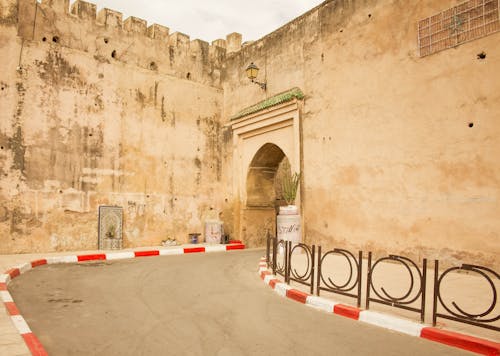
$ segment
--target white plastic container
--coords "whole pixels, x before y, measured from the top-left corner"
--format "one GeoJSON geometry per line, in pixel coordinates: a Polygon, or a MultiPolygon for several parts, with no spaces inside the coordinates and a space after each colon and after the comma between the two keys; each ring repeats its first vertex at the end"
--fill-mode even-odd
{"type": "Polygon", "coordinates": [[[280,212],[277,218],[277,236],[278,240],[292,241],[293,245],[299,243],[301,239],[301,219],[296,206],[287,206],[283,207],[280,207],[280,212]]]}
{"type": "Polygon", "coordinates": [[[205,241],[206,243],[215,244],[219,244],[221,243],[222,233],[222,222],[218,220],[206,220],[205,223],[205,241]]]}

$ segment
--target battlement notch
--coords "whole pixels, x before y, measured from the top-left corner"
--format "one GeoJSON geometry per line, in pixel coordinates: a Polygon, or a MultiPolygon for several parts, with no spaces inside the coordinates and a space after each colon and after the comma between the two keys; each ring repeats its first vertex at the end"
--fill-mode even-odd
{"type": "Polygon", "coordinates": [[[169,37],[169,44],[172,46],[182,48],[188,48],[190,43],[190,38],[188,35],[178,32],[173,32],[169,37]]]}
{"type": "Polygon", "coordinates": [[[227,53],[238,52],[241,48],[242,40],[242,36],[240,33],[234,32],[232,33],[227,35],[226,38],[226,45],[227,53]]]}
{"type": "Polygon", "coordinates": [[[95,20],[96,18],[96,6],[95,4],[80,0],[77,0],[76,2],[72,4],[71,9],[71,14],[75,15],[81,19],[86,20],[95,20]]]}
{"type": "Polygon", "coordinates": [[[106,8],[102,8],[97,15],[97,21],[102,24],[109,28],[122,28],[123,24],[122,19],[122,13],[117,11],[106,8]]]}
{"type": "Polygon", "coordinates": [[[69,4],[70,0],[42,0],[42,5],[49,7],[58,13],[63,13],[67,14],[69,11],[69,4]]]}
{"type": "Polygon", "coordinates": [[[155,24],[153,24],[147,28],[147,33],[148,37],[152,39],[161,40],[165,42],[168,42],[169,38],[169,28],[161,25],[155,24]]]}
{"type": "Polygon", "coordinates": [[[129,16],[123,23],[123,27],[126,31],[143,35],[145,35],[147,31],[147,21],[133,16],[129,16]]]}

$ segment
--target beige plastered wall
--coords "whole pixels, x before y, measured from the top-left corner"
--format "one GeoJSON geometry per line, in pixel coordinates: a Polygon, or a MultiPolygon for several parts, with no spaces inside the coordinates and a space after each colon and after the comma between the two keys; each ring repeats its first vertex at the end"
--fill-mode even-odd
{"type": "Polygon", "coordinates": [[[230,139],[221,124],[222,101],[223,95],[220,85],[220,61],[226,50],[207,46],[200,53],[197,40],[195,44],[172,42],[178,35],[153,38],[140,28],[138,33],[105,25],[95,20],[95,10],[71,15],[63,8],[64,1],[45,1],[37,6],[38,16],[34,16],[35,1],[1,1],[0,52],[2,56],[0,103],[0,253],[92,249],[97,247],[97,214],[99,205],[116,205],[124,208],[123,246],[159,245],[163,239],[175,238],[180,242],[187,242],[189,232],[203,232],[203,222],[206,216],[223,212],[230,192],[222,182],[222,165],[219,158],[224,155],[223,141],[230,139]],[[111,57],[113,47],[117,49],[118,57],[111,57]],[[151,61],[157,65],[150,68],[151,61]]]}
{"type": "MultiPolygon", "coordinates": [[[[469,262],[498,267],[500,220],[500,127],[498,119],[500,112],[500,32],[421,59],[417,51],[417,21],[460,3],[455,0],[381,0],[328,1],[260,40],[239,47],[240,36],[235,34],[209,44],[134,17],[123,20],[121,14],[109,9],[96,13],[94,5],[78,0],[69,12],[69,0],[45,0],[36,6],[33,0],[0,0],[0,49],[2,56],[0,79],[0,207],[0,252],[28,252],[96,248],[98,205],[118,205],[124,208],[124,246],[153,245],[170,236],[184,242],[189,232],[202,232],[205,216],[220,213],[226,231],[238,238],[237,220],[244,203],[232,184],[248,173],[233,170],[234,143],[230,117],[245,107],[297,86],[306,94],[300,105],[299,159],[302,172],[301,201],[304,241],[330,247],[370,250],[378,254],[397,253],[416,258],[438,258],[449,263],[469,262]],[[248,81],[243,70],[253,60],[261,69],[258,80],[267,82],[267,92],[248,81]],[[476,59],[482,50],[488,55],[484,60],[476,59]]],[[[243,223],[259,225],[259,217],[243,223]]]]}
{"type": "Polygon", "coordinates": [[[329,247],[369,250],[377,254],[393,253],[418,258],[437,258],[448,263],[475,262],[499,268],[500,238],[500,111],[500,32],[424,58],[419,58],[417,46],[417,21],[456,5],[458,1],[387,1],[329,1],[260,40],[243,47],[241,51],[229,56],[223,77],[224,97],[224,118],[228,123],[231,116],[243,108],[293,87],[300,87],[305,95],[301,117],[301,140],[303,239],[307,242],[329,247]],[[243,70],[252,61],[261,68],[258,80],[267,82],[267,92],[249,82],[243,70]],[[488,55],[482,61],[476,57],[482,50],[488,55]]]}

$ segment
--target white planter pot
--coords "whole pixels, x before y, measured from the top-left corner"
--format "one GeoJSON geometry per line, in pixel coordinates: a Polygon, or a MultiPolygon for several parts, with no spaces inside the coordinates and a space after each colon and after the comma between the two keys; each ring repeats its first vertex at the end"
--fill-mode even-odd
{"type": "Polygon", "coordinates": [[[290,206],[280,207],[280,212],[277,218],[277,236],[278,240],[292,241],[293,245],[299,243],[301,239],[301,218],[298,212],[298,208],[292,205],[290,206]]]}

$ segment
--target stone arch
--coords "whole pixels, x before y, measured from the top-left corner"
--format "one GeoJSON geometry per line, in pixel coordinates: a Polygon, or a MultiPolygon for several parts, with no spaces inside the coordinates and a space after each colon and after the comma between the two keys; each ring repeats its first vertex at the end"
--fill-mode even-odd
{"type": "MultiPolygon", "coordinates": [[[[244,241],[249,247],[258,246],[265,246],[267,234],[275,235],[276,207],[280,202],[276,201],[276,195],[278,191],[275,186],[276,177],[280,175],[282,162],[286,162],[291,170],[297,172],[301,171],[301,154],[300,115],[303,95],[299,88],[292,88],[291,90],[278,94],[243,110],[232,117],[231,127],[233,131],[233,189],[235,201],[234,207],[233,232],[234,236],[244,241]]],[[[301,204],[300,193],[296,204],[301,204]]]]}
{"type": "Polygon", "coordinates": [[[248,168],[246,183],[246,198],[247,196],[246,206],[250,208],[274,208],[276,203],[276,193],[275,180],[280,164],[286,156],[282,149],[278,146],[272,143],[266,143],[257,151],[248,168]]]}

